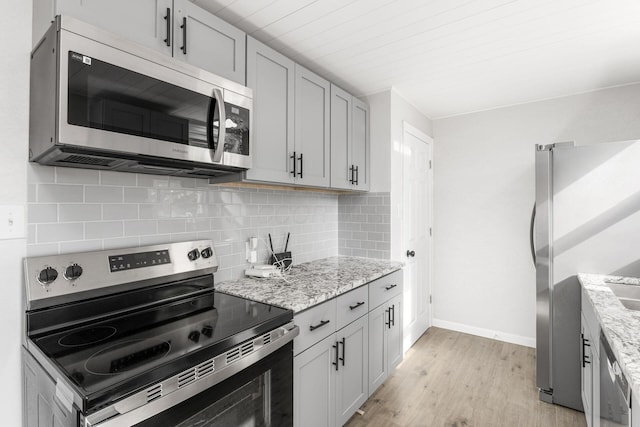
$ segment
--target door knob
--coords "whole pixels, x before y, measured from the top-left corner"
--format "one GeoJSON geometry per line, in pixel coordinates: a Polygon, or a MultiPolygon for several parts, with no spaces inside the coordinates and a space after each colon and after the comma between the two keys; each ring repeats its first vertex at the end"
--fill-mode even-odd
{"type": "Polygon", "coordinates": [[[409,257],[414,257],[415,255],[415,251],[411,250],[407,250],[406,254],[408,258],[409,257]]]}

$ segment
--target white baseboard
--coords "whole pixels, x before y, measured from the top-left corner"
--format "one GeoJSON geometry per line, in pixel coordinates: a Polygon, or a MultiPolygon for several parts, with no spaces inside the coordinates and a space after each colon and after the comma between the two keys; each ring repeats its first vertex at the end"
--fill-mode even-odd
{"type": "Polygon", "coordinates": [[[468,325],[437,319],[432,319],[432,325],[441,328],[469,334],[501,341],[511,343],[528,347],[535,348],[535,338],[521,336],[488,329],[480,328],[468,325]]]}

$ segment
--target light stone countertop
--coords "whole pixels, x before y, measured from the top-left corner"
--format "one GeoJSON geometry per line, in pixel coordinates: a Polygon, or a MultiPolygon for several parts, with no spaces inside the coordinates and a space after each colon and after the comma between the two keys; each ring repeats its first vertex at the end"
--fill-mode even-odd
{"type": "Polygon", "coordinates": [[[592,274],[579,274],[578,278],[595,309],[596,316],[616,358],[631,387],[632,391],[635,395],[640,395],[640,311],[636,311],[625,308],[606,283],[620,283],[632,286],[640,286],[640,278],[623,277],[592,274]]]}
{"type": "Polygon", "coordinates": [[[299,312],[398,270],[403,267],[402,262],[354,257],[335,256],[292,266],[291,270],[282,277],[274,278],[251,278],[247,277],[236,280],[222,282],[215,285],[216,291],[222,292],[278,306],[299,312]]]}

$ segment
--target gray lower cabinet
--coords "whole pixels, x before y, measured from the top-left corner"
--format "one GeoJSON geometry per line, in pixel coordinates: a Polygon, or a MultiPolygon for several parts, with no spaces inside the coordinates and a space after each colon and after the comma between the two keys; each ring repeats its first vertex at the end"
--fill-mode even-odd
{"type": "Polygon", "coordinates": [[[584,290],[583,289],[581,304],[581,334],[580,338],[581,342],[581,392],[586,422],[588,427],[595,427],[600,425],[600,374],[599,343],[600,327],[593,307],[584,290]]]}
{"type": "Polygon", "coordinates": [[[403,288],[403,280],[402,271],[400,270],[369,283],[369,302],[371,309],[369,316],[369,391],[370,395],[383,383],[403,359],[403,312],[402,308],[403,288]]]}
{"type": "Polygon", "coordinates": [[[368,398],[369,349],[368,286],[364,285],[330,300],[295,315],[293,320],[300,328],[301,332],[294,342],[294,426],[342,426],[368,398]]]}
{"type": "Polygon", "coordinates": [[[331,188],[364,191],[369,191],[369,112],[368,105],[354,97],[347,92],[332,84],[331,89],[331,188]]]}
{"type": "Polygon", "coordinates": [[[305,427],[325,427],[335,425],[335,373],[333,364],[335,360],[335,337],[333,334],[294,357],[294,426],[305,427]]]}
{"type": "Polygon", "coordinates": [[[338,365],[336,371],[336,426],[343,426],[369,396],[368,389],[368,319],[366,315],[351,323],[336,333],[336,342],[338,346],[338,365]]]}
{"type": "Polygon", "coordinates": [[[62,14],[72,16],[90,24],[98,26],[125,38],[175,57],[193,65],[244,85],[245,81],[245,33],[187,0],[138,0],[134,1],[120,0],[103,1],[99,0],[45,0],[34,2],[34,45],[39,40],[55,15],[62,14]]]}
{"type": "Polygon", "coordinates": [[[61,403],[56,395],[56,384],[32,356],[28,352],[22,349],[23,363],[23,367],[22,371],[23,379],[23,426],[28,427],[77,427],[78,412],[76,408],[72,407],[71,411],[67,410],[64,404],[61,403]]]}
{"type": "Polygon", "coordinates": [[[372,310],[369,315],[369,394],[371,394],[384,382],[402,360],[403,356],[402,347],[402,296],[400,295],[387,301],[380,306],[372,310]]]}

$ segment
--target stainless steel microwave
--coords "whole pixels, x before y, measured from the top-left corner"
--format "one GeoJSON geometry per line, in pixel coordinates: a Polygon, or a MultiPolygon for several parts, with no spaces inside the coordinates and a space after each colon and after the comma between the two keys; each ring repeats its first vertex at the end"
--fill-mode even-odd
{"type": "Polygon", "coordinates": [[[31,54],[30,160],[49,165],[184,176],[213,177],[238,172],[251,167],[252,121],[252,90],[245,87],[67,16],[58,16],[31,54]]]}

